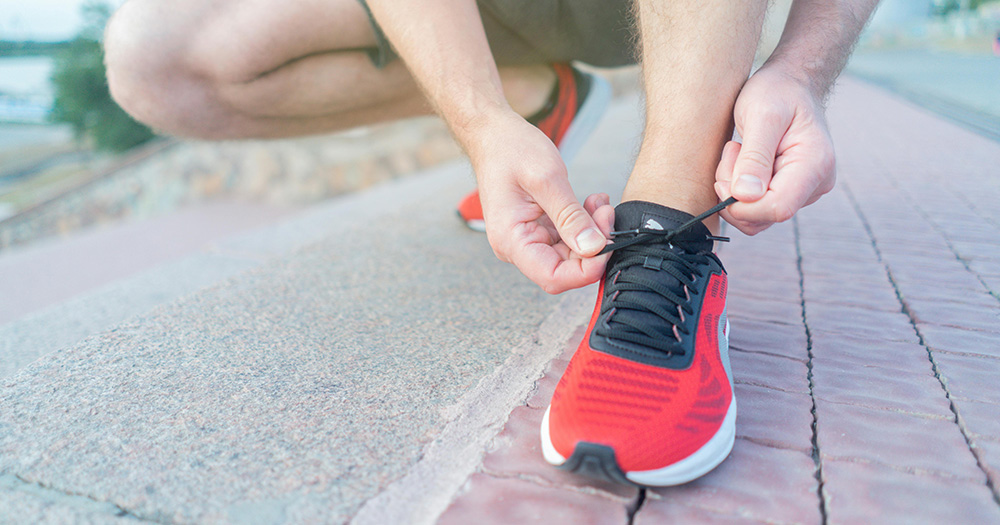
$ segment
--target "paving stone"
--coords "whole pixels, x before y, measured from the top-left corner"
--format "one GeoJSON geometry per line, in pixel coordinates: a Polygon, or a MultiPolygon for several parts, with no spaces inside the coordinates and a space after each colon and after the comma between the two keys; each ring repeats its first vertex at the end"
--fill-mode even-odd
{"type": "Polygon", "coordinates": [[[1000,403],[1000,383],[997,379],[1000,368],[1000,363],[996,359],[973,357],[943,353],[934,353],[935,361],[946,386],[953,397],[993,403],[1000,403]]]}
{"type": "MultiPolygon", "coordinates": [[[[916,322],[945,325],[966,329],[996,333],[1000,338],[1000,302],[979,300],[979,305],[972,302],[960,303],[911,299],[906,301],[908,309],[916,322]]],[[[982,298],[984,294],[972,294],[971,297],[982,298]]]]}
{"type": "Polygon", "coordinates": [[[801,324],[792,324],[761,322],[732,315],[729,319],[731,324],[730,337],[730,347],[744,351],[768,353],[801,360],[805,362],[808,357],[805,330],[801,324]]]}
{"type": "Polygon", "coordinates": [[[1000,261],[979,259],[971,261],[968,264],[970,269],[979,276],[987,276],[1000,277],[1000,261]]]}
{"type": "Polygon", "coordinates": [[[989,292],[981,284],[975,288],[936,286],[927,286],[926,283],[914,285],[911,283],[901,283],[900,288],[900,293],[904,300],[921,300],[938,301],[956,303],[961,303],[971,297],[989,292]]]}
{"type": "Polygon", "coordinates": [[[926,349],[919,344],[895,341],[880,341],[876,342],[847,335],[824,332],[812,333],[813,366],[834,370],[850,371],[871,368],[882,368],[903,371],[915,374],[933,375],[932,365],[926,349]]]}
{"type": "Polygon", "coordinates": [[[812,450],[812,401],[808,395],[785,392],[749,385],[737,384],[735,390],[738,406],[736,429],[737,436],[759,443],[779,448],[796,450],[808,453],[812,450]]]}
{"type": "Polygon", "coordinates": [[[863,229],[863,225],[854,214],[853,209],[844,211],[852,216],[843,221],[839,221],[836,217],[815,215],[812,208],[806,208],[802,215],[798,217],[802,226],[800,230],[799,246],[801,251],[829,256],[844,256],[850,259],[875,259],[876,255],[871,240],[863,229]],[[837,233],[836,237],[829,237],[830,232],[837,233]]]}
{"type": "Polygon", "coordinates": [[[839,278],[843,281],[851,281],[853,276],[861,276],[874,277],[877,282],[885,281],[885,285],[889,284],[883,264],[879,261],[873,251],[870,258],[841,260],[840,258],[826,255],[815,255],[803,250],[802,271],[806,278],[814,276],[823,276],[839,278]]]}
{"type": "MultiPolygon", "coordinates": [[[[738,439],[730,457],[709,474],[685,485],[647,490],[647,498],[638,514],[646,513],[650,516],[668,516],[677,511],[669,507],[693,506],[717,513],[739,516],[746,519],[786,523],[820,523],[820,518],[814,462],[807,453],[773,448],[738,439]]],[[[655,522],[651,518],[646,523],[655,522]]]]}
{"type": "Polygon", "coordinates": [[[817,439],[820,452],[824,459],[845,459],[854,458],[876,462],[918,472],[927,472],[967,479],[978,482],[984,479],[957,425],[952,421],[919,417],[889,411],[832,403],[817,399],[817,439]]]}
{"type": "Polygon", "coordinates": [[[1000,486],[1000,441],[983,439],[975,439],[974,444],[981,459],[983,466],[992,482],[995,487],[1000,486]]]}
{"type": "Polygon", "coordinates": [[[902,313],[894,314],[883,312],[874,313],[870,310],[862,308],[818,303],[807,304],[806,311],[806,321],[811,331],[825,331],[851,335],[872,340],[889,340],[917,342],[917,336],[908,318],[902,313]]]}
{"type": "MultiPolygon", "coordinates": [[[[878,242],[879,253],[891,269],[895,265],[900,266],[907,263],[916,264],[926,268],[931,268],[942,260],[941,254],[951,253],[949,247],[943,240],[933,243],[919,243],[907,241],[903,242],[895,239],[891,241],[887,240],[878,242]]],[[[936,270],[929,270],[931,274],[936,270]]]]}
{"type": "Polygon", "coordinates": [[[727,292],[734,295],[740,295],[753,298],[761,298],[771,300],[778,300],[796,303],[800,302],[800,296],[799,277],[797,272],[793,273],[789,272],[784,279],[762,280],[745,280],[733,279],[730,283],[727,292]]]}
{"type": "Polygon", "coordinates": [[[877,465],[839,461],[823,461],[824,491],[828,499],[828,516],[830,524],[851,523],[869,523],[909,525],[915,523],[1000,523],[1000,509],[985,484],[943,479],[935,476],[909,474],[877,465]]]}
{"type": "Polygon", "coordinates": [[[884,368],[871,368],[848,371],[832,369],[814,363],[813,374],[813,393],[816,398],[835,403],[844,403],[878,409],[900,411],[948,419],[953,419],[949,401],[937,378],[930,373],[917,374],[884,368]]]}
{"type": "Polygon", "coordinates": [[[951,242],[952,246],[959,255],[964,258],[983,258],[1000,259],[1000,245],[973,241],[956,241],[951,242]]]}
{"type": "Polygon", "coordinates": [[[768,258],[766,265],[753,264],[748,261],[760,257],[755,252],[745,253],[740,258],[734,257],[735,261],[726,268],[731,284],[736,286],[745,281],[755,281],[759,282],[783,284],[791,280],[798,282],[798,268],[796,259],[780,260],[768,258]]]}
{"type": "Polygon", "coordinates": [[[996,297],[1000,300],[1000,276],[981,276],[981,278],[992,295],[996,297]]]}
{"type": "Polygon", "coordinates": [[[802,311],[801,302],[769,300],[729,294],[727,298],[727,312],[730,317],[780,323],[795,323],[801,320],[802,311]]]}
{"type": "Polygon", "coordinates": [[[917,327],[926,345],[933,350],[940,350],[960,354],[975,354],[993,357],[1000,357],[1000,335],[990,332],[983,332],[964,330],[960,328],[918,322],[917,327]]]}
{"type": "Polygon", "coordinates": [[[550,465],[543,458],[540,446],[540,427],[545,410],[523,407],[517,407],[511,414],[502,431],[498,434],[484,458],[482,466],[484,472],[495,477],[520,477],[539,480],[543,485],[569,489],[585,490],[595,493],[599,492],[606,498],[616,499],[623,507],[638,496],[638,489],[617,484],[598,480],[565,472],[550,465]]]}
{"type": "Polygon", "coordinates": [[[962,399],[954,401],[961,416],[967,430],[974,436],[1000,442],[1000,404],[994,402],[986,403],[962,399]]]}
{"type": "Polygon", "coordinates": [[[933,270],[917,268],[892,270],[893,279],[903,292],[905,298],[908,291],[924,288],[949,288],[968,291],[979,292],[983,291],[983,286],[976,276],[963,268],[962,273],[948,272],[939,272],[933,270]]]}
{"type": "Polygon", "coordinates": [[[571,523],[602,525],[627,522],[627,507],[619,502],[588,493],[542,486],[525,480],[493,477],[482,473],[472,475],[459,495],[438,521],[438,525],[499,524],[536,524],[571,523]]]}
{"type": "Polygon", "coordinates": [[[886,261],[890,270],[894,276],[916,277],[923,276],[933,276],[939,274],[957,275],[961,280],[967,280],[969,272],[964,263],[953,256],[947,256],[952,253],[945,243],[932,249],[930,247],[924,252],[925,256],[919,257],[912,256],[904,257],[887,257],[886,261]]]}
{"type": "Polygon", "coordinates": [[[734,350],[729,353],[735,382],[740,383],[771,388],[791,392],[809,394],[809,389],[807,378],[808,370],[805,364],[798,360],[760,353],[754,353],[734,350]]]}
{"type": "Polygon", "coordinates": [[[895,291],[886,277],[884,282],[877,285],[851,279],[844,279],[842,275],[832,276],[821,276],[806,274],[803,283],[804,296],[807,303],[830,303],[891,312],[901,312],[901,305],[895,291]]]}
{"type": "Polygon", "coordinates": [[[670,502],[650,498],[635,515],[632,524],[637,525],[658,525],[666,523],[679,523],[684,524],[701,523],[743,525],[749,525],[769,523],[762,519],[755,519],[729,514],[720,513],[716,511],[687,505],[680,501],[674,500],[670,502]]]}

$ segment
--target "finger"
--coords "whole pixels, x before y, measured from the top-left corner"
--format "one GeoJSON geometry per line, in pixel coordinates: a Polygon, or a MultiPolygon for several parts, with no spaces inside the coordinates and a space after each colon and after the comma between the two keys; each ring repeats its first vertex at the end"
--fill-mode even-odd
{"type": "Polygon", "coordinates": [[[592,215],[595,221],[599,226],[606,237],[610,237],[610,233],[614,228],[614,208],[608,204],[606,204],[596,209],[592,215]]]}
{"type": "Polygon", "coordinates": [[[586,209],[577,201],[566,177],[562,176],[538,178],[526,189],[552,221],[562,240],[575,252],[584,257],[596,255],[606,244],[606,239],[586,209]]]}
{"type": "Polygon", "coordinates": [[[741,133],[743,140],[734,167],[731,188],[732,195],[742,202],[753,202],[764,197],[773,173],[773,164],[779,144],[790,124],[791,118],[776,112],[761,112],[747,117],[741,133]]]}
{"type": "Polygon", "coordinates": [[[584,208],[592,217],[596,210],[602,206],[609,204],[610,200],[609,196],[604,193],[598,193],[596,194],[592,194],[587,197],[584,202],[584,208]]]}
{"type": "Polygon", "coordinates": [[[522,245],[515,249],[512,255],[512,261],[522,273],[549,293],[554,294],[588,285],[600,279],[609,255],[587,258],[573,257],[562,244],[563,255],[554,247],[539,241],[522,245]]]}
{"type": "Polygon", "coordinates": [[[738,202],[729,207],[726,211],[734,220],[747,225],[767,225],[787,221],[812,198],[819,188],[820,178],[814,174],[812,170],[802,164],[793,164],[774,177],[768,190],[762,198],[755,202],[738,202]]]}
{"type": "Polygon", "coordinates": [[[716,181],[725,183],[728,188],[731,184],[736,162],[740,149],[740,143],[733,141],[728,141],[723,149],[721,157],[716,172],[716,181]]]}

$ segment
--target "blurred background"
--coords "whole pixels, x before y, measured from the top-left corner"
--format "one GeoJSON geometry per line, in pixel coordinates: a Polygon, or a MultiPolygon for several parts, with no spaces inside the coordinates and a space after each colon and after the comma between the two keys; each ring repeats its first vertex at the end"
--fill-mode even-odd
{"type": "MultiPolygon", "coordinates": [[[[152,265],[188,253],[213,240],[269,223],[314,202],[361,189],[460,156],[444,125],[431,117],[330,135],[287,140],[208,143],[159,137],[127,116],[110,98],[104,76],[101,35],[108,18],[124,0],[0,0],[0,298],[0,322],[152,265]],[[48,269],[46,279],[67,269],[53,261],[85,261],[90,256],[93,264],[73,264],[73,282],[53,282],[47,294],[20,286],[25,266],[48,269]]],[[[1000,141],[1000,0],[884,0],[866,31],[847,73],[876,84],[982,134],[1000,141]]],[[[771,9],[758,59],[764,59],[777,42],[791,0],[775,0],[771,9]]],[[[635,68],[606,72],[619,94],[637,89],[635,68]]]]}

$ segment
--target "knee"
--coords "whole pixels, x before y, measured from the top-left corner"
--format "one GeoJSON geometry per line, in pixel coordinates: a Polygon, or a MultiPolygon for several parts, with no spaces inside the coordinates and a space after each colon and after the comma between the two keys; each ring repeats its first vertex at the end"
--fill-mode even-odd
{"type": "Polygon", "coordinates": [[[211,83],[190,64],[188,44],[192,35],[183,33],[184,22],[170,20],[172,10],[164,10],[159,2],[127,2],[110,20],[105,31],[104,41],[107,82],[112,98],[135,119],[161,132],[184,136],[208,138],[218,133],[211,129],[209,116],[218,112],[216,108],[212,108],[211,83]]]}

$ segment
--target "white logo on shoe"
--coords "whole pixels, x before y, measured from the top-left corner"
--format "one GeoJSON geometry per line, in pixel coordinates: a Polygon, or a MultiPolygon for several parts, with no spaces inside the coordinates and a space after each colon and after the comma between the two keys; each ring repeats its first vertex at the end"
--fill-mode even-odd
{"type": "Polygon", "coordinates": [[[643,227],[647,229],[663,230],[662,225],[655,220],[651,218],[645,222],[643,227]]]}

